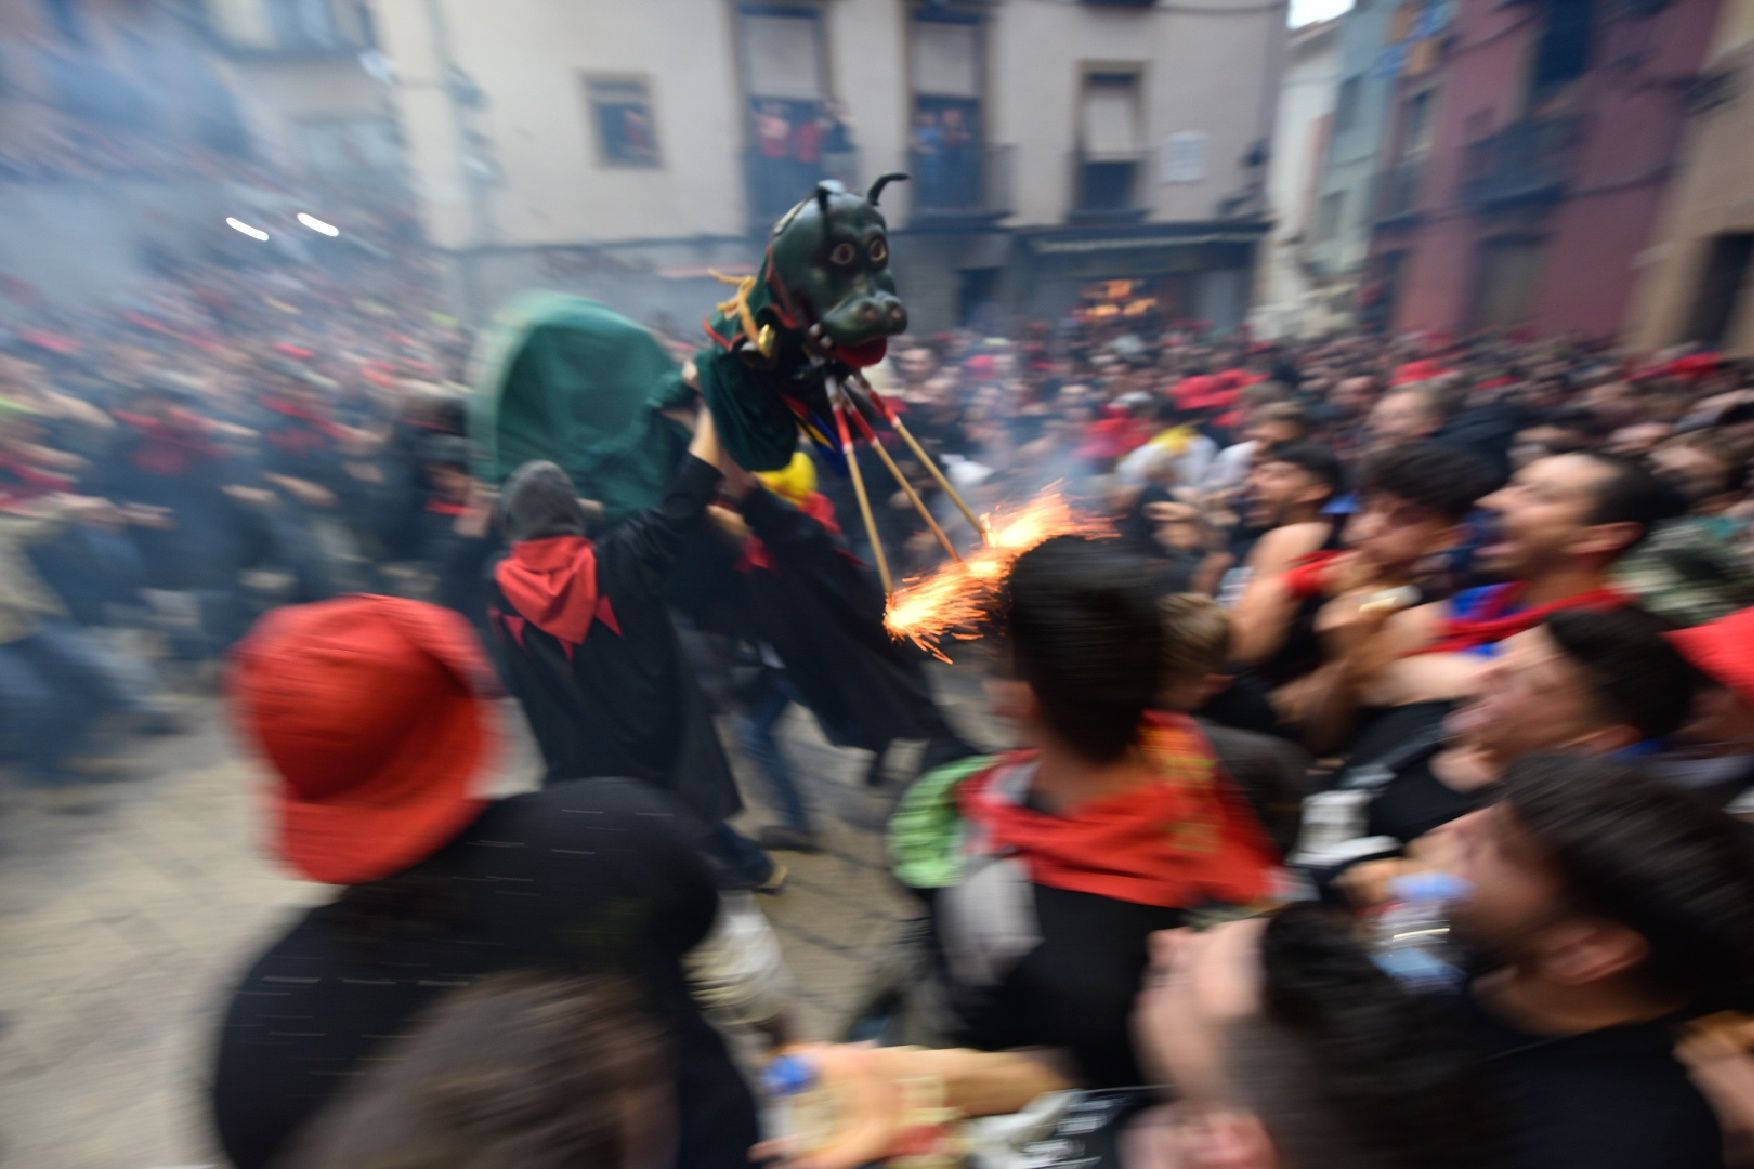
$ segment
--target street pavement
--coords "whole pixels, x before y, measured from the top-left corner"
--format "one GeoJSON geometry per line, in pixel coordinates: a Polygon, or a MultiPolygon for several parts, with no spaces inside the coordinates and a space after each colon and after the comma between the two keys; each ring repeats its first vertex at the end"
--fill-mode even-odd
{"type": "MultiPolygon", "coordinates": [[[[190,734],[137,743],[140,778],[94,787],[89,801],[74,809],[0,782],[0,1166],[21,1169],[181,1169],[221,1164],[205,1129],[204,1086],[218,1010],[234,977],[291,914],[326,897],[326,889],[286,876],[260,855],[261,776],[216,704],[202,704],[190,734]]],[[[793,873],[784,894],[762,899],[800,988],[799,1012],[811,1034],[833,1038],[846,1020],[871,959],[883,951],[909,907],[886,877],[879,827],[893,796],[867,790],[861,781],[869,755],[827,746],[809,717],[793,709],[783,734],[798,774],[811,783],[830,848],[818,856],[780,855],[793,873]]],[[[948,709],[965,734],[992,739],[969,678],[946,672],[938,681],[948,709]]],[[[514,706],[501,704],[510,747],[500,769],[505,790],[516,790],[534,771],[534,754],[514,706]]],[[[758,782],[739,759],[739,778],[753,809],[744,819],[746,829],[768,822],[758,782]]],[[[892,770],[906,777],[912,757],[900,752],[892,770]]]]}

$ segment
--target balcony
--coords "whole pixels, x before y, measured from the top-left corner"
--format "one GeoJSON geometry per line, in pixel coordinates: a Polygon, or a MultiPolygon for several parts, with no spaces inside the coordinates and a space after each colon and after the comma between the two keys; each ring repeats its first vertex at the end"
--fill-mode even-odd
{"type": "Polygon", "coordinates": [[[1582,139],[1583,120],[1577,116],[1526,119],[1468,145],[1463,161],[1461,186],[1462,200],[1477,211],[1549,203],[1562,199],[1574,171],[1582,139]]]}
{"type": "Polygon", "coordinates": [[[1125,156],[1093,156],[1080,151],[1071,155],[1073,192],[1069,221],[1081,223],[1122,223],[1142,221],[1148,216],[1149,209],[1146,202],[1147,178],[1150,162],[1148,153],[1125,156]]]}
{"type": "Polygon", "coordinates": [[[204,30],[218,53],[242,61],[314,61],[351,59],[373,46],[370,30],[359,10],[337,4],[330,0],[261,0],[260,21],[243,21],[236,12],[228,19],[207,19],[204,30]]]}
{"type": "Polygon", "coordinates": [[[849,190],[862,193],[866,188],[859,150],[855,147],[844,151],[824,151],[819,161],[810,162],[791,156],[770,156],[752,149],[743,156],[750,233],[763,239],[778,219],[802,200],[812,195],[818,182],[827,179],[841,181],[849,190]]]}
{"type": "Polygon", "coordinates": [[[1379,175],[1375,211],[1376,222],[1383,223],[1416,218],[1420,211],[1419,203],[1424,172],[1423,164],[1416,163],[1403,163],[1390,168],[1379,175]]]}
{"type": "Polygon", "coordinates": [[[982,146],[975,142],[961,151],[954,148],[927,153],[912,151],[909,155],[909,171],[912,177],[912,210],[910,226],[917,229],[951,229],[989,225],[1014,213],[1015,146],[982,146]]]}

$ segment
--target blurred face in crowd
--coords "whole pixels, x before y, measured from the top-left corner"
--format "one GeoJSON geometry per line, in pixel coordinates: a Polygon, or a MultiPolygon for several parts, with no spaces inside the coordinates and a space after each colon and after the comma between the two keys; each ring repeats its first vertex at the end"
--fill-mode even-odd
{"type": "Polygon", "coordinates": [[[1449,866],[1455,875],[1470,883],[1471,893],[1451,907],[1451,926],[1470,942],[1507,961],[1539,961],[1550,955],[1550,943],[1561,941],[1553,929],[1566,920],[1563,882],[1557,869],[1535,840],[1516,820],[1507,804],[1497,804],[1454,821],[1444,833],[1451,847],[1449,866]]]}
{"type": "Polygon", "coordinates": [[[1348,418],[1362,417],[1371,409],[1373,383],[1369,377],[1350,377],[1340,381],[1329,396],[1329,401],[1334,408],[1348,418]]]}
{"type": "Polygon", "coordinates": [[[1389,393],[1376,403],[1369,416],[1369,428],[1376,450],[1428,438],[1440,429],[1440,420],[1421,393],[1402,390],[1389,393]]]}
{"type": "Polygon", "coordinates": [[[1724,456],[1708,448],[1685,442],[1676,442],[1658,447],[1650,456],[1653,470],[1687,499],[1693,512],[1707,512],[1718,510],[1729,502],[1734,489],[1733,467],[1724,456]]]}
{"type": "Polygon", "coordinates": [[[1359,510],[1347,525],[1346,534],[1350,545],[1372,563],[1395,572],[1411,572],[1421,560],[1454,547],[1460,539],[1459,527],[1444,516],[1393,495],[1377,492],[1364,495],[1359,510]]]}
{"type": "Polygon", "coordinates": [[[1251,503],[1248,517],[1257,526],[1276,527],[1296,521],[1306,513],[1316,510],[1332,495],[1332,488],[1297,464],[1269,457],[1255,467],[1250,476],[1251,503]]]}
{"type": "Polygon", "coordinates": [[[1143,1064],[1155,1083],[1173,1085],[1179,1104],[1198,1114],[1219,1114],[1236,1107],[1225,1066],[1230,1029],[1261,1015],[1261,941],[1266,925],[1265,917],[1229,922],[1199,933],[1191,929],[1160,931],[1150,938],[1150,961],[1134,1019],[1135,1038],[1143,1064]]]}
{"type": "Polygon", "coordinates": [[[1617,725],[1605,725],[1593,707],[1582,667],[1566,656],[1547,629],[1539,627],[1509,637],[1482,677],[1480,696],[1472,703],[1452,714],[1446,724],[1446,734],[1502,763],[1539,751],[1562,749],[1606,753],[1632,745],[1637,739],[1636,731],[1617,725]]]}
{"type": "Polygon", "coordinates": [[[1614,471],[1585,454],[1564,454],[1538,459],[1517,472],[1508,485],[1482,500],[1480,505],[1498,515],[1498,538],[1481,550],[1482,565],[1495,574],[1527,580],[1562,566],[1577,557],[1611,558],[1631,543],[1636,533],[1625,531],[1626,525],[1591,524],[1599,492],[1614,471]]]}
{"type": "Polygon", "coordinates": [[[1614,432],[1608,440],[1607,448],[1610,453],[1631,457],[1642,457],[1648,454],[1672,434],[1672,427],[1665,423],[1648,421],[1622,427],[1614,432]]]}
{"type": "Polygon", "coordinates": [[[1302,437],[1302,427],[1293,419],[1275,416],[1273,411],[1264,409],[1255,411],[1251,416],[1244,433],[1245,439],[1256,444],[1257,455],[1275,446],[1294,441],[1302,437]]]}

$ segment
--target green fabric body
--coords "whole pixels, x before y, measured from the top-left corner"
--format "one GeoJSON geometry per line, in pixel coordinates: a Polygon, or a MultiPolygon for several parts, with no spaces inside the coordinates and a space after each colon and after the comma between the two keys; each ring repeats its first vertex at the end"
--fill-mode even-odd
{"type": "Polygon", "coordinates": [[[565,468],[584,497],[600,500],[611,518],[659,503],[687,441],[684,429],[658,412],[662,404],[682,396],[680,369],[653,335],[629,319],[594,301],[556,293],[532,293],[514,300],[498,313],[478,348],[472,378],[471,433],[479,449],[479,475],[498,484],[529,459],[550,459],[565,468]]]}
{"type": "Polygon", "coordinates": [[[999,756],[989,755],[965,759],[937,768],[918,779],[902,798],[889,822],[888,847],[892,870],[897,879],[912,889],[938,889],[953,886],[961,879],[963,868],[962,852],[966,829],[958,806],[957,793],[962,781],[996,764],[999,756]]]}

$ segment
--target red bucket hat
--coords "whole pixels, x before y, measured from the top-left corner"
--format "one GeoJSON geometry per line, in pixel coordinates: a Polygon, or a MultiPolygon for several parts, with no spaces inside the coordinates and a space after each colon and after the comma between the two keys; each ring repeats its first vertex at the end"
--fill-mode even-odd
{"type": "Polygon", "coordinates": [[[454,837],[484,807],[480,779],[496,737],[493,710],[484,695],[492,673],[466,621],[451,611],[431,604],[381,596],[362,595],[281,609],[262,619],[237,651],[228,680],[229,697],[239,725],[273,768],[271,850],[309,880],[352,885],[385,877],[425,858],[454,837]]]}
{"type": "Polygon", "coordinates": [[[1747,608],[1706,624],[1674,631],[1669,634],[1671,641],[1693,665],[1741,697],[1743,701],[1754,707],[1754,608],[1747,608]]]}

